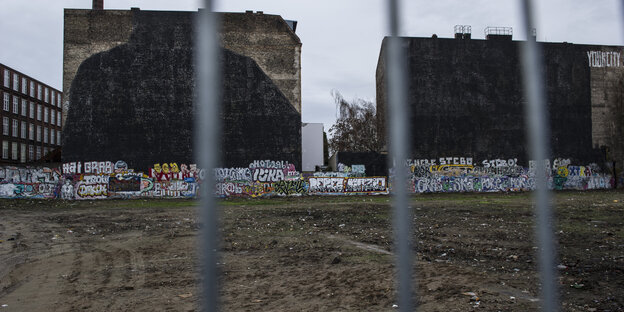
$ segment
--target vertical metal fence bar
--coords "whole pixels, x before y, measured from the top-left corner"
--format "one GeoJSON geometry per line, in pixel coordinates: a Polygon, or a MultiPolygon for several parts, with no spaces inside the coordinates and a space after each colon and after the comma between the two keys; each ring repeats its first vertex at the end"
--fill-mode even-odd
{"type": "Polygon", "coordinates": [[[219,277],[217,265],[218,257],[219,239],[218,204],[212,191],[215,187],[215,181],[213,177],[213,168],[217,168],[219,159],[220,107],[221,99],[220,70],[218,32],[218,17],[212,10],[212,1],[204,0],[204,9],[200,9],[196,22],[195,69],[196,79],[195,83],[196,109],[195,134],[195,158],[199,167],[205,171],[205,177],[201,186],[201,202],[198,208],[201,226],[199,238],[199,260],[201,285],[201,310],[206,311],[219,311],[219,277]]]}
{"type": "Polygon", "coordinates": [[[388,108],[389,118],[386,123],[390,125],[389,145],[390,149],[389,166],[394,168],[394,176],[392,188],[393,195],[394,217],[393,223],[395,234],[397,285],[398,289],[398,303],[400,311],[413,311],[414,307],[412,300],[413,293],[412,286],[412,270],[413,264],[412,237],[412,216],[409,206],[407,190],[407,174],[405,164],[408,154],[408,137],[407,118],[408,114],[407,99],[407,91],[406,58],[399,35],[399,9],[397,0],[390,0],[388,4],[388,12],[390,36],[388,40],[388,47],[385,57],[388,65],[386,75],[388,90],[388,108]]]}
{"type": "Polygon", "coordinates": [[[552,213],[550,203],[551,198],[546,173],[545,159],[549,159],[547,151],[548,138],[550,137],[548,127],[548,113],[545,107],[544,81],[541,72],[543,62],[541,52],[535,40],[531,39],[534,27],[532,5],[532,0],[521,0],[524,25],[528,40],[522,46],[521,53],[525,95],[527,101],[525,110],[529,143],[530,158],[534,160],[536,164],[534,202],[536,213],[536,236],[539,246],[538,256],[541,285],[541,302],[543,311],[559,311],[556,285],[555,266],[556,250],[554,242],[552,213]]]}

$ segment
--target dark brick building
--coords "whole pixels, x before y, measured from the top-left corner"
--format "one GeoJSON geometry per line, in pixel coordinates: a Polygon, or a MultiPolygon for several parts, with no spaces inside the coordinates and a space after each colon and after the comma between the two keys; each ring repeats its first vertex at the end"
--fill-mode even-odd
{"type": "MultiPolygon", "coordinates": [[[[130,167],[144,170],[153,164],[166,161],[187,163],[193,161],[193,101],[194,87],[193,44],[195,12],[144,11],[134,8],[128,11],[112,10],[65,10],[64,62],[64,87],[66,91],[65,111],[67,118],[65,128],[63,161],[104,160],[124,159],[130,167]]],[[[255,159],[287,160],[300,169],[301,157],[300,70],[300,54],[301,44],[294,32],[295,24],[286,22],[280,16],[246,12],[248,13],[222,13],[223,27],[221,34],[223,49],[223,118],[224,123],[223,152],[224,165],[230,167],[246,166],[255,159]]]]}
{"type": "Polygon", "coordinates": [[[2,107],[0,119],[2,123],[1,142],[2,140],[1,163],[25,163],[39,161],[45,158],[49,159],[52,152],[60,149],[62,116],[61,104],[63,99],[60,91],[11,68],[0,63],[0,99],[2,103],[2,107]]]}
{"type": "MultiPolygon", "coordinates": [[[[527,166],[527,153],[524,114],[524,101],[519,51],[521,42],[512,40],[511,35],[499,34],[489,35],[486,40],[471,39],[469,35],[458,34],[453,39],[433,38],[402,38],[402,44],[407,53],[408,63],[411,148],[413,159],[429,159],[439,157],[469,156],[479,159],[517,158],[520,164],[527,166]]],[[[549,146],[551,157],[570,158],[573,163],[616,161],[621,164],[624,159],[622,139],[622,121],[617,121],[624,113],[620,102],[624,101],[622,83],[624,64],[621,57],[623,48],[618,46],[585,45],[566,43],[539,43],[545,62],[543,70],[551,131],[549,146]]],[[[379,133],[386,132],[386,96],[384,51],[388,41],[384,38],[377,67],[377,104],[379,133]]]]}

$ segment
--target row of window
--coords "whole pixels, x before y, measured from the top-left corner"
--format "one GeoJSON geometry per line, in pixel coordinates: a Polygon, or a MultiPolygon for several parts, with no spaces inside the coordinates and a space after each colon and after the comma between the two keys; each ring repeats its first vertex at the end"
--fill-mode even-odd
{"type": "Polygon", "coordinates": [[[21,77],[21,84],[20,81],[20,76],[16,73],[12,73],[13,82],[11,87],[11,74],[8,69],[4,69],[4,81],[3,85],[7,88],[11,88],[15,91],[20,92],[20,85],[21,87],[21,93],[29,96],[46,102],[54,106],[61,107],[61,93],[40,84],[36,82],[25,77],[21,77]]]}
{"type": "Polygon", "coordinates": [[[24,143],[12,142],[6,141],[2,141],[2,158],[5,159],[18,160],[23,163],[29,161],[33,161],[38,160],[42,158],[42,151],[45,156],[52,148],[38,146],[28,145],[24,143]],[[19,153],[17,152],[19,147],[19,153]]]}
{"type": "Polygon", "coordinates": [[[38,142],[42,142],[46,144],[52,144],[61,145],[61,131],[46,127],[44,127],[23,121],[19,121],[15,119],[10,120],[8,117],[3,117],[2,135],[8,136],[19,137],[23,139],[35,140],[38,142]]]}
{"type": "Polygon", "coordinates": [[[15,114],[20,114],[20,112],[22,116],[27,116],[33,120],[35,117],[35,109],[36,107],[36,119],[39,121],[43,120],[44,123],[48,123],[54,125],[61,126],[61,111],[53,108],[44,107],[40,104],[36,104],[33,102],[28,102],[27,100],[23,99],[20,100],[17,96],[12,96],[12,106],[11,108],[10,95],[4,91],[3,96],[3,107],[4,111],[11,112],[11,111],[15,114]],[[20,102],[21,104],[21,111],[20,108],[20,102]],[[30,108],[28,111],[28,106],[30,108]]]}

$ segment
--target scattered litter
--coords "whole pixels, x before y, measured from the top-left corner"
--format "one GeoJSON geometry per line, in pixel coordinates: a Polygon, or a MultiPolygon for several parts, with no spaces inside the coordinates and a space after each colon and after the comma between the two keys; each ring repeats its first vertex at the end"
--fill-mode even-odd
{"type": "Polygon", "coordinates": [[[339,226],[340,228],[345,227],[345,224],[340,224],[339,226]]]}
{"type": "Polygon", "coordinates": [[[516,299],[514,296],[510,296],[509,299],[513,301],[516,299]]]}
{"type": "Polygon", "coordinates": [[[60,238],[61,237],[57,234],[55,234],[52,238],[52,240],[55,240],[60,238]]]}
{"type": "Polygon", "coordinates": [[[508,259],[510,259],[514,261],[518,260],[518,256],[516,255],[512,255],[508,256],[508,259]]]}
{"type": "Polygon", "coordinates": [[[613,200],[614,203],[618,203],[618,200],[613,200]]]}
{"type": "Polygon", "coordinates": [[[581,289],[585,287],[585,285],[581,283],[579,284],[580,283],[575,283],[571,285],[570,286],[570,287],[578,289],[581,289]]]}
{"type": "Polygon", "coordinates": [[[462,295],[471,296],[476,296],[476,293],[472,292],[465,292],[463,293],[462,294],[462,295]]]}
{"type": "Polygon", "coordinates": [[[70,234],[74,232],[70,229],[68,229],[67,232],[68,233],[70,234]]]}
{"type": "Polygon", "coordinates": [[[393,308],[397,308],[400,307],[396,304],[393,304],[392,307],[393,308]]]}
{"type": "Polygon", "coordinates": [[[567,269],[567,266],[566,266],[562,264],[561,264],[557,266],[558,269],[563,270],[567,269]]]}
{"type": "Polygon", "coordinates": [[[178,295],[178,297],[183,298],[188,298],[192,297],[192,293],[185,293],[187,294],[182,294],[178,295]]]}
{"type": "Polygon", "coordinates": [[[254,299],[256,300],[252,300],[252,302],[257,303],[259,303],[263,301],[259,299],[254,299]]]}
{"type": "Polygon", "coordinates": [[[2,304],[1,307],[3,308],[8,307],[8,304],[2,304]]]}

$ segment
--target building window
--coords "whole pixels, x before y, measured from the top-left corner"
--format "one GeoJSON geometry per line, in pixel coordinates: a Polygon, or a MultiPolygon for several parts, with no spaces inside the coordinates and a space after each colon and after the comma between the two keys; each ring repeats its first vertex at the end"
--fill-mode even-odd
{"type": "Polygon", "coordinates": [[[30,123],[29,126],[29,140],[34,140],[35,138],[34,124],[30,123]]]}
{"type": "Polygon", "coordinates": [[[37,125],[36,140],[37,142],[41,142],[41,126],[37,125]]]}
{"type": "Polygon", "coordinates": [[[7,117],[3,117],[3,135],[9,136],[9,118],[7,117]]]}
{"type": "Polygon", "coordinates": [[[2,141],[2,158],[4,159],[8,159],[9,155],[9,149],[8,142],[6,141],[2,141]]]}
{"type": "Polygon", "coordinates": [[[48,128],[46,127],[44,127],[43,130],[44,143],[47,144],[48,144],[49,132],[48,128]]]}
{"type": "Polygon", "coordinates": [[[62,115],[60,111],[59,111],[57,115],[57,126],[61,126],[61,115],[62,115]]]}
{"type": "Polygon", "coordinates": [[[18,143],[16,142],[12,142],[12,155],[11,159],[14,160],[18,160],[18,143]]]}
{"type": "Polygon", "coordinates": [[[36,118],[35,117],[35,106],[34,102],[30,102],[30,104],[29,117],[32,119],[36,118]]]}
{"type": "Polygon", "coordinates": [[[21,143],[20,146],[20,161],[21,163],[25,163],[26,161],[26,145],[23,143],[21,143]]]}
{"type": "Polygon", "coordinates": [[[44,109],[44,123],[49,123],[49,109],[50,108],[46,107],[44,109]]]}
{"type": "Polygon", "coordinates": [[[61,107],[61,94],[59,93],[57,93],[57,105],[60,109],[61,107]]]}
{"type": "Polygon", "coordinates": [[[55,106],[55,95],[54,90],[51,90],[50,93],[50,104],[53,106],[55,106]]]}
{"type": "MultiPolygon", "coordinates": [[[[9,88],[10,86],[10,74],[8,70],[6,69],[4,69],[4,87],[9,88]]],[[[4,158],[8,158],[8,154],[7,153],[7,157],[4,158]]]]}
{"type": "Polygon", "coordinates": [[[22,82],[21,89],[23,91],[20,91],[24,94],[27,94],[27,79],[24,77],[22,77],[22,79],[21,84],[22,82]]]}
{"type": "Polygon", "coordinates": [[[18,120],[14,119],[12,121],[12,136],[14,137],[18,137],[18,120]]]}
{"type": "Polygon", "coordinates": [[[4,92],[6,93],[3,93],[3,107],[4,111],[9,111],[9,97],[10,97],[8,93],[4,92]]]}
{"type": "Polygon", "coordinates": [[[48,155],[48,151],[49,151],[48,147],[44,147],[44,151],[43,155],[46,156],[48,155]]]}
{"type": "Polygon", "coordinates": [[[56,130],[52,129],[50,131],[50,144],[54,144],[53,145],[56,143],[55,138],[55,131],[56,130]]]}
{"type": "Polygon", "coordinates": [[[42,120],[42,108],[41,104],[37,104],[37,120],[40,121],[42,120]]]}
{"type": "Polygon", "coordinates": [[[28,105],[26,100],[24,99],[22,99],[21,111],[21,115],[25,117],[27,114],[27,107],[28,105]]]}
{"type": "Polygon", "coordinates": [[[50,120],[50,124],[54,125],[56,120],[55,110],[54,109],[50,109],[50,115],[51,113],[50,120]]]}
{"type": "Polygon", "coordinates": [[[34,147],[33,145],[29,145],[28,148],[28,161],[34,161],[34,147]]]}
{"type": "Polygon", "coordinates": [[[13,90],[15,91],[19,91],[19,77],[15,72],[13,75],[13,90]]]}
{"type": "Polygon", "coordinates": [[[23,139],[26,139],[26,123],[25,121],[21,121],[20,137],[23,139]]]}
{"type": "Polygon", "coordinates": [[[57,130],[57,138],[56,136],[57,141],[57,145],[59,145],[60,147],[61,143],[61,131],[59,130],[57,130]]]}
{"type": "Polygon", "coordinates": [[[18,114],[19,114],[19,98],[17,96],[13,96],[13,113],[18,114]]]}
{"type": "Polygon", "coordinates": [[[42,86],[39,84],[37,87],[37,98],[40,100],[42,100],[42,86]]]}
{"type": "Polygon", "coordinates": [[[44,100],[45,102],[49,103],[49,90],[46,86],[44,89],[45,93],[44,100]]]}
{"type": "Polygon", "coordinates": [[[32,80],[30,83],[29,94],[29,96],[34,98],[35,96],[35,84],[32,80]]]}
{"type": "Polygon", "coordinates": [[[36,149],[36,160],[42,159],[41,158],[41,146],[37,146],[36,149]]]}

